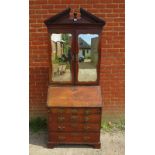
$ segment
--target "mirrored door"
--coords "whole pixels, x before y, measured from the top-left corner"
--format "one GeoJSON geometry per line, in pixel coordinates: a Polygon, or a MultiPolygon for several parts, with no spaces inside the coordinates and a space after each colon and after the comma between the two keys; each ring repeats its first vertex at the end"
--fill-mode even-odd
{"type": "Polygon", "coordinates": [[[71,83],[73,80],[73,76],[72,69],[73,71],[72,56],[72,49],[73,35],[70,33],[52,33],[51,36],[51,63],[52,69],[50,79],[53,83],[71,83]]]}
{"type": "Polygon", "coordinates": [[[98,63],[99,53],[98,49],[99,41],[99,34],[81,33],[77,35],[78,44],[77,53],[78,51],[77,69],[77,83],[95,83],[97,81],[98,77],[98,63]]]}
{"type": "Polygon", "coordinates": [[[50,79],[52,83],[71,84],[77,84],[75,85],[82,84],[97,84],[98,80],[99,57],[99,34],[93,33],[83,33],[74,31],[71,33],[52,33],[50,37],[51,41],[51,72],[50,79]]]}

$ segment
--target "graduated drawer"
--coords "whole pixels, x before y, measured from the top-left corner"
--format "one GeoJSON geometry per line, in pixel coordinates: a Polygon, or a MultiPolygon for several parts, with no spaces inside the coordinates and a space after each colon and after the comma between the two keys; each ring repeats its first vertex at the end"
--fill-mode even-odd
{"type": "Polygon", "coordinates": [[[92,123],[94,123],[92,122],[97,123],[101,121],[101,115],[99,114],[83,115],[82,114],[80,115],[64,114],[59,115],[57,114],[52,114],[52,112],[49,116],[49,123],[54,122],[60,122],[58,123],[68,122],[72,123],[75,122],[73,123],[77,122],[75,123],[83,122],[88,123],[86,122],[90,123],[90,122],[92,123]]]}
{"type": "Polygon", "coordinates": [[[81,131],[96,132],[98,131],[99,133],[100,129],[100,124],[98,123],[58,123],[53,122],[49,123],[49,131],[57,131],[62,132],[60,131],[64,132],[63,131],[65,132],[69,132],[73,131],[73,132],[75,131],[79,132],[81,131]]]}
{"type": "Polygon", "coordinates": [[[49,141],[53,142],[66,143],[72,143],[70,142],[77,143],[83,143],[88,142],[90,143],[99,142],[100,138],[100,134],[99,132],[97,133],[65,133],[53,132],[49,132],[48,139],[49,137],[49,141]]]}
{"type": "Polygon", "coordinates": [[[99,114],[101,112],[101,108],[51,108],[49,111],[49,113],[56,114],[87,114],[85,115],[94,114],[99,114]]]}

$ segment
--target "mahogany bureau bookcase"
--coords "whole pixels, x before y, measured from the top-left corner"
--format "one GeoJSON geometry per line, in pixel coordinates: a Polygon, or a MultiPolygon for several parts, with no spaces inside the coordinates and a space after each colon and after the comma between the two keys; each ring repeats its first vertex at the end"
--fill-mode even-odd
{"type": "Polygon", "coordinates": [[[72,9],[68,8],[67,9],[56,15],[44,21],[48,29],[49,39],[49,58],[50,64],[49,79],[49,84],[47,97],[48,117],[48,147],[52,148],[56,145],[61,144],[86,144],[94,146],[94,148],[100,148],[100,129],[101,125],[102,103],[101,89],[99,85],[100,60],[101,42],[101,35],[102,29],[105,24],[105,21],[93,15],[82,8],[80,8],[80,16],[75,12],[71,16],[70,10],[72,9]]]}

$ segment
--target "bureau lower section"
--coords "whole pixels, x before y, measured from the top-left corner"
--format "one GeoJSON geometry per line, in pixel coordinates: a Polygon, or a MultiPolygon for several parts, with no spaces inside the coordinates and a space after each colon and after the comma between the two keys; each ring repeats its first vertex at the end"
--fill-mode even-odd
{"type": "Polygon", "coordinates": [[[72,108],[63,108],[60,107],[56,108],[49,108],[48,117],[48,147],[52,148],[56,145],[61,144],[86,144],[94,146],[94,148],[100,148],[100,138],[101,118],[101,109],[100,107],[96,107],[90,108],[89,107],[85,108],[76,107],[72,108]]]}

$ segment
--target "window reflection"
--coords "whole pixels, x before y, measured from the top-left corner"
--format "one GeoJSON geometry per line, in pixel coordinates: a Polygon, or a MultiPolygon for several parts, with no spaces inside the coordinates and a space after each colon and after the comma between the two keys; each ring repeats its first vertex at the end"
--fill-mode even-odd
{"type": "Polygon", "coordinates": [[[98,55],[98,35],[96,34],[80,34],[78,37],[78,43],[79,51],[78,55],[79,59],[78,68],[78,81],[84,82],[91,81],[96,81],[97,79],[97,73],[98,55]]]}
{"type": "Polygon", "coordinates": [[[71,81],[71,48],[71,43],[72,35],[70,34],[52,34],[51,36],[52,52],[51,56],[52,62],[52,81],[63,82],[67,81],[71,81]]]}

